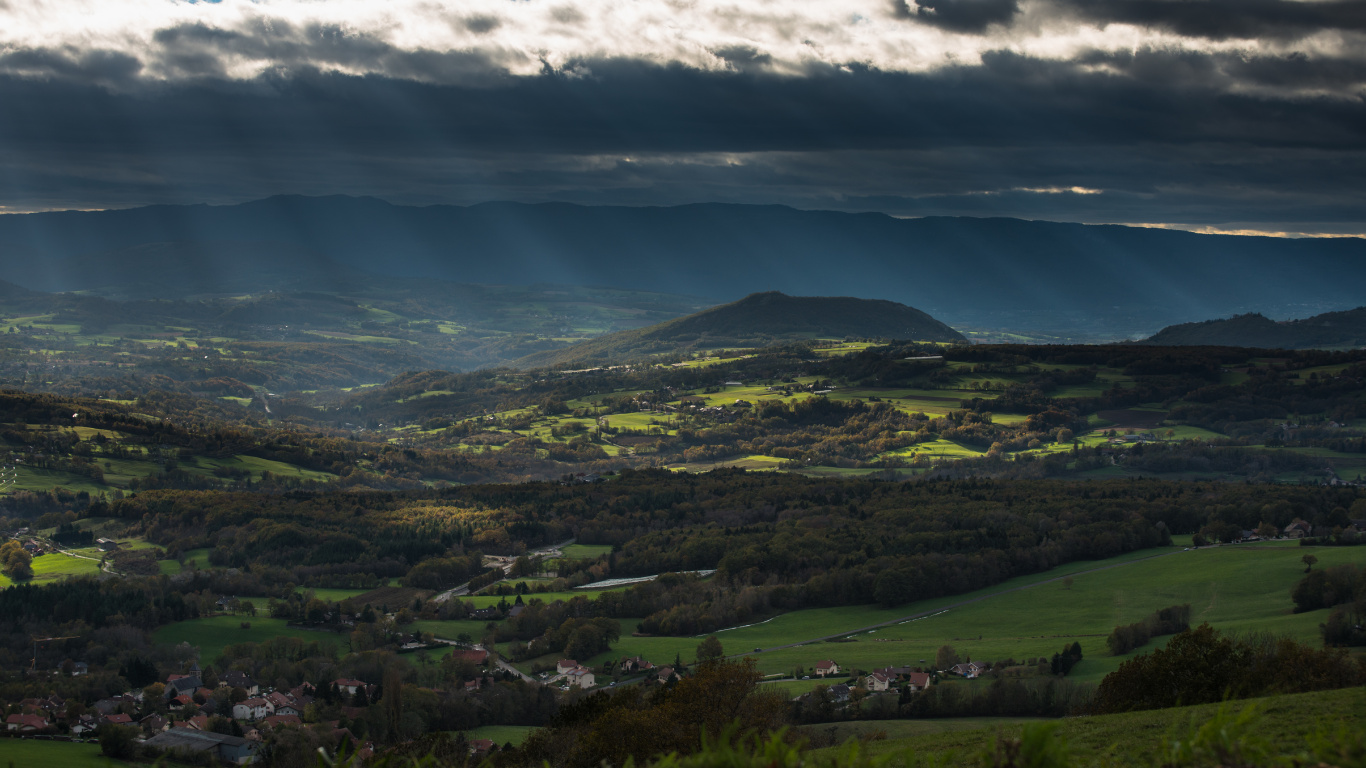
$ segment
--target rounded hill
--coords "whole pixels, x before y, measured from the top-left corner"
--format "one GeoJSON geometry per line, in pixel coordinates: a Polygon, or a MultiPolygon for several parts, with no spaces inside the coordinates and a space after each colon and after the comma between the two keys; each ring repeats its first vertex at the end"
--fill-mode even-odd
{"type": "Polygon", "coordinates": [[[740,300],[644,328],[610,334],[559,350],[538,353],[517,361],[518,367],[529,368],[568,365],[615,363],[646,356],[698,349],[765,346],[777,343],[810,339],[855,337],[955,343],[967,341],[961,334],[923,311],[893,301],[840,297],[796,297],[774,291],[752,294],[740,300]]]}

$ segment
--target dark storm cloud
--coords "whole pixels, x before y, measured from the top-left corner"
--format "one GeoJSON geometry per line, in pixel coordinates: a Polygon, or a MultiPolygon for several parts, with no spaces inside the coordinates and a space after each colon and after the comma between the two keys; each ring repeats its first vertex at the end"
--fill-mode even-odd
{"type": "Polygon", "coordinates": [[[1071,10],[1088,21],[1102,24],[1123,23],[1161,29],[1180,35],[1215,40],[1240,39],[1294,39],[1325,30],[1366,31],[1366,3],[1361,0],[1141,0],[1059,0],[1060,5],[1071,10]]]}
{"type": "Polygon", "coordinates": [[[993,24],[1010,24],[1020,10],[1017,0],[912,0],[894,0],[893,7],[894,16],[904,19],[912,19],[951,31],[978,34],[984,33],[993,24]]]}
{"type": "Polygon", "coordinates": [[[351,77],[305,70],[242,81],[206,80],[143,88],[133,95],[68,81],[0,78],[0,100],[23,118],[0,121],[0,206],[42,200],[55,207],[203,200],[222,202],[278,193],[374,194],[405,202],[476,202],[489,199],[566,200],[589,203],[780,202],[809,208],[878,209],[901,215],[988,214],[1088,221],[1154,221],[1195,225],[1250,221],[1359,222],[1366,205],[1366,107],[1359,100],[1229,92],[1229,81],[1279,84],[1310,80],[1336,90],[1366,81],[1362,65],[1277,56],[1198,55],[1182,51],[1091,52],[1065,63],[998,51],[977,64],[918,74],[813,68],[805,77],[780,77],[748,69],[751,50],[723,51],[736,69],[714,73],[616,59],[578,62],[592,77],[556,75],[509,79],[502,87],[458,87],[376,77],[351,77]]]}
{"type": "Polygon", "coordinates": [[[638,0],[611,7],[571,0],[542,4],[471,1],[456,7],[411,0],[383,4],[229,1],[212,7],[144,0],[31,0],[54,9],[51,18],[12,11],[0,19],[0,207],[88,207],[205,200],[224,203],[277,193],[374,194],[405,202],[476,202],[489,199],[562,200],[591,203],[780,202],[804,207],[875,208],[898,214],[973,213],[1076,220],[1199,223],[1290,221],[1365,229],[1366,123],[1363,0],[1284,2],[1277,0],[828,0],[795,8],[708,0],[638,0]],[[81,26],[64,7],[82,1],[100,20],[81,26]]]}

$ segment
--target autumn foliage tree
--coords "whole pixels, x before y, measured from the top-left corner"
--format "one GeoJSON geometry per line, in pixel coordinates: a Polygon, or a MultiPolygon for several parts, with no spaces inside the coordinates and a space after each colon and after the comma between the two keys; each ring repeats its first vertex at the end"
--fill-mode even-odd
{"type": "Polygon", "coordinates": [[[31,565],[32,558],[18,541],[12,540],[0,547],[0,569],[13,580],[24,580],[32,578],[33,572],[31,565]]]}

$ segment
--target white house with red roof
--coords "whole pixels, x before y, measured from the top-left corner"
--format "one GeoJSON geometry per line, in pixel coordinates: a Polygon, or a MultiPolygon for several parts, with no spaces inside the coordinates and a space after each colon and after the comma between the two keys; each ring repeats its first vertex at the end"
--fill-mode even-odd
{"type": "Polygon", "coordinates": [[[839,666],[832,660],[822,660],[817,662],[815,669],[816,675],[820,677],[825,677],[839,674],[839,666]]]}

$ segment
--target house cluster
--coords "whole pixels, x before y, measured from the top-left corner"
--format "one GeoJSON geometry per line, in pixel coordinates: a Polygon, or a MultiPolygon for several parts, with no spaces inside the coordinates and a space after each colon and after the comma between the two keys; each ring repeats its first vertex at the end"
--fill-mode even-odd
{"type": "MultiPolygon", "coordinates": [[[[832,701],[840,703],[849,701],[855,689],[862,689],[869,693],[880,693],[897,691],[918,692],[927,689],[933,682],[933,673],[908,666],[890,666],[874,670],[870,673],[851,674],[842,670],[835,660],[819,660],[814,667],[816,677],[824,679],[848,677],[847,681],[832,685],[827,689],[832,701]]],[[[969,679],[975,678],[987,670],[987,666],[970,661],[953,666],[939,674],[950,674],[969,679]]],[[[796,698],[803,700],[812,694],[808,693],[796,698]]]]}
{"type": "MultiPolygon", "coordinates": [[[[211,754],[223,763],[242,764],[252,763],[267,735],[276,728],[302,725],[305,708],[314,701],[318,690],[308,681],[287,691],[266,690],[248,675],[238,670],[223,672],[213,690],[204,685],[202,672],[196,663],[186,674],[170,674],[164,684],[161,701],[148,702],[143,691],[133,691],[97,700],[83,713],[68,717],[69,703],[58,695],[21,700],[18,712],[5,717],[6,730],[13,735],[39,735],[65,731],[78,738],[93,738],[100,727],[107,725],[135,727],[141,731],[141,743],[168,751],[211,754]],[[239,690],[248,697],[231,704],[231,717],[241,729],[241,737],[213,732],[209,720],[220,712],[220,702],[227,691],[239,690]]],[[[340,678],[328,684],[338,692],[356,699],[369,699],[376,687],[356,679],[340,678]]],[[[354,739],[354,735],[338,721],[329,722],[334,737],[354,739]]],[[[365,711],[363,707],[341,707],[346,717],[360,717],[365,711]]]]}

